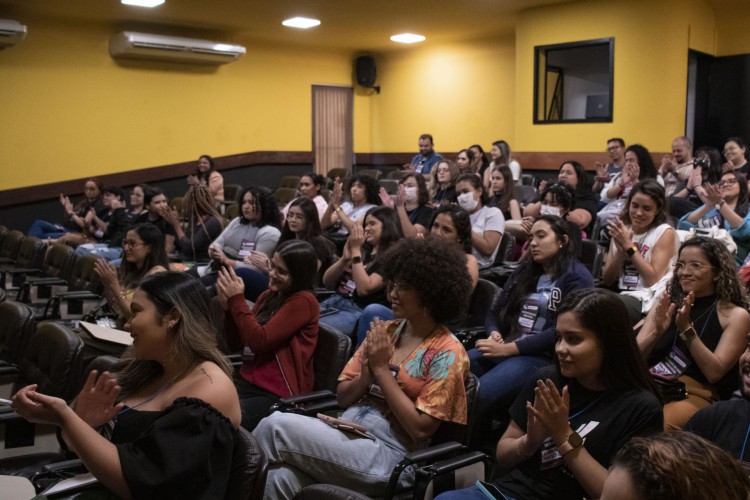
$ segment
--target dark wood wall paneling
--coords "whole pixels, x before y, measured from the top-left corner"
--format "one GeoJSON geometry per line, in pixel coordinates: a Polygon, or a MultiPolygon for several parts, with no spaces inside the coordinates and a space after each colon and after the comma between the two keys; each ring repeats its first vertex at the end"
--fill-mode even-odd
{"type": "MultiPolygon", "coordinates": [[[[307,166],[312,169],[313,156],[311,152],[277,151],[257,151],[215,158],[216,166],[229,179],[224,182],[238,182],[231,179],[231,170],[258,167],[274,167],[279,179],[284,175],[296,175],[307,166]]],[[[184,178],[196,169],[196,161],[185,162],[98,176],[105,185],[116,185],[128,187],[141,183],[162,183],[172,180],[184,178]]],[[[79,178],[60,182],[0,191],[0,207],[7,207],[55,199],[62,193],[74,196],[81,193],[85,178],[79,178]]],[[[518,152],[513,155],[520,163],[525,171],[532,171],[544,175],[557,170],[565,160],[578,160],[588,169],[593,170],[595,161],[605,162],[607,158],[605,153],[581,152],[518,152]]],[[[388,167],[399,166],[410,161],[414,153],[360,153],[355,156],[358,168],[388,167]]],[[[654,153],[654,160],[658,166],[663,153],[654,153]]],[[[444,153],[449,158],[455,158],[455,153],[444,153]]],[[[268,183],[269,187],[274,187],[274,183],[268,183]]]]}

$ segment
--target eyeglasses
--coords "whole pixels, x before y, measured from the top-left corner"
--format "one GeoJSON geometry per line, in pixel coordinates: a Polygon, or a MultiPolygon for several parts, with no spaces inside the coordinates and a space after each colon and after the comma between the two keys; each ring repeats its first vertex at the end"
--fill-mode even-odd
{"type": "Polygon", "coordinates": [[[705,268],[711,269],[715,269],[715,267],[695,261],[690,262],[686,263],[684,262],[678,261],[672,265],[675,273],[682,271],[685,268],[692,272],[699,272],[705,268]]]}
{"type": "Polygon", "coordinates": [[[737,183],[738,182],[736,178],[732,178],[730,179],[722,180],[717,184],[721,187],[732,185],[737,183]]]}
{"type": "Polygon", "coordinates": [[[406,283],[400,282],[395,282],[388,281],[386,284],[386,289],[388,294],[394,293],[398,295],[402,292],[406,292],[414,290],[413,286],[406,283]]]}
{"type": "Polygon", "coordinates": [[[127,246],[128,247],[135,247],[140,245],[144,245],[144,243],[133,240],[124,240],[122,244],[123,248],[127,246]]]}
{"type": "Polygon", "coordinates": [[[271,272],[275,272],[278,276],[282,277],[286,277],[290,274],[288,270],[275,266],[271,260],[267,260],[267,265],[269,270],[269,274],[271,272]]]}

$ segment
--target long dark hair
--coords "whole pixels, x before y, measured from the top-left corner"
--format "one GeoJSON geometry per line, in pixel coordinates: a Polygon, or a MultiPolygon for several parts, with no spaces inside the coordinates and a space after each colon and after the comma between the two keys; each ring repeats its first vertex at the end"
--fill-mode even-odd
{"type": "Polygon", "coordinates": [[[481,145],[477,144],[471,145],[468,149],[477,148],[480,154],[480,158],[481,160],[482,166],[480,167],[482,171],[486,169],[488,167],[489,163],[486,154],[481,145]]]}
{"type": "MultiPolygon", "coordinates": [[[[501,325],[501,330],[509,333],[505,340],[513,340],[517,332],[517,318],[528,295],[535,292],[539,279],[545,272],[543,265],[530,259],[523,263],[518,272],[517,280],[507,283],[502,295],[507,299],[505,306],[500,313],[501,325]]],[[[556,236],[560,247],[552,262],[552,280],[554,281],[565,272],[574,257],[574,248],[568,223],[559,217],[550,215],[542,215],[537,217],[534,223],[543,221],[547,223],[556,236]]]]}
{"type": "Polygon", "coordinates": [[[118,270],[118,279],[120,286],[124,289],[131,289],[137,286],[141,279],[153,268],[157,266],[161,266],[168,270],[169,266],[169,260],[166,253],[165,246],[165,237],[159,229],[154,225],[150,223],[143,223],[129,229],[136,232],[145,245],[150,246],[150,250],[141,268],[137,268],[135,264],[129,262],[123,258],[118,270]]]}
{"type": "Polygon", "coordinates": [[[316,191],[319,196],[322,189],[326,187],[326,179],[324,176],[311,172],[302,175],[300,178],[307,177],[311,179],[313,186],[317,187],[316,191]]]}
{"type": "MultiPolygon", "coordinates": [[[[217,332],[209,294],[205,286],[197,279],[186,273],[176,272],[165,272],[148,277],[140,284],[139,288],[155,306],[160,319],[175,308],[180,314],[179,320],[170,331],[171,339],[170,356],[185,369],[170,383],[175,382],[185,376],[193,366],[203,361],[215,362],[231,379],[232,369],[225,355],[220,352],[217,346],[217,332]]],[[[114,370],[118,383],[123,388],[118,398],[121,400],[163,374],[163,367],[156,361],[135,359],[133,345],[126,349],[114,370]]]]}
{"type": "MultiPolygon", "coordinates": [[[[280,228],[280,222],[281,218],[278,204],[270,190],[264,187],[256,186],[251,186],[244,189],[237,198],[241,208],[245,195],[249,192],[252,196],[255,211],[260,213],[260,217],[257,223],[259,228],[269,225],[273,227],[280,228]]],[[[248,224],[250,223],[242,214],[240,209],[240,224],[248,224]]]]}
{"type": "Polygon", "coordinates": [[[200,169],[196,169],[196,176],[200,179],[208,183],[210,175],[215,171],[215,163],[213,158],[208,155],[204,154],[200,155],[198,161],[202,159],[206,159],[211,167],[205,172],[201,172],[200,169]]]}
{"type": "Polygon", "coordinates": [[[399,184],[403,184],[406,180],[410,178],[414,178],[417,183],[418,200],[417,202],[420,207],[429,204],[430,197],[425,180],[424,176],[414,173],[405,173],[399,183],[399,184]]]}
{"type": "Polygon", "coordinates": [[[656,204],[656,213],[650,227],[656,227],[667,222],[669,218],[667,211],[665,191],[663,187],[654,179],[646,179],[633,186],[628,196],[627,201],[621,213],[620,218],[625,224],[630,225],[632,224],[629,213],[629,209],[632,199],[636,194],[641,193],[651,198],[656,204]]]}
{"type": "Polygon", "coordinates": [[[302,212],[305,219],[305,228],[298,233],[292,232],[288,226],[288,221],[285,221],[283,230],[276,247],[287,241],[300,240],[309,242],[313,247],[320,262],[320,267],[319,272],[320,278],[335,258],[336,249],[334,244],[322,235],[322,230],[320,225],[319,216],[315,203],[309,199],[304,197],[297,197],[290,205],[290,211],[292,207],[299,207],[302,212]]]}
{"type": "Polygon", "coordinates": [[[317,258],[314,248],[309,242],[301,240],[290,240],[278,245],[274,252],[282,259],[289,272],[291,283],[288,288],[280,292],[270,291],[259,300],[259,312],[256,317],[259,323],[264,324],[276,313],[289,296],[299,291],[306,290],[310,291],[314,288],[317,272],[317,258]]]}
{"type": "Polygon", "coordinates": [[[638,348],[628,318],[627,309],[616,293],[601,288],[577,290],[565,297],[557,312],[557,317],[569,312],[575,313],[582,327],[595,333],[602,352],[602,364],[599,376],[599,380],[607,392],[627,392],[636,389],[645,390],[657,395],[656,389],[648,371],[645,360],[638,348]]]}
{"type": "Polygon", "coordinates": [[[721,154],[718,149],[710,146],[703,146],[696,149],[695,153],[694,166],[700,156],[705,155],[708,159],[708,166],[703,168],[702,169],[702,181],[711,184],[717,183],[721,180],[722,172],[722,159],[721,154]]]}
{"type": "Polygon", "coordinates": [[[298,207],[303,213],[305,228],[299,233],[295,233],[290,230],[288,225],[288,221],[285,221],[279,242],[280,243],[288,240],[297,239],[308,241],[315,237],[320,236],[322,233],[317,207],[314,202],[308,198],[302,197],[298,197],[291,202],[289,209],[293,207],[298,207]]]}
{"type": "Polygon", "coordinates": [[[639,180],[641,181],[647,179],[656,179],[658,174],[657,170],[650,153],[645,147],[639,144],[635,144],[628,147],[625,152],[632,152],[636,155],[640,172],[639,173],[639,180]]]}
{"type": "Polygon", "coordinates": [[[499,196],[494,194],[493,192],[488,205],[494,206],[501,210],[504,214],[510,210],[510,201],[515,198],[515,184],[513,180],[512,173],[509,167],[505,165],[497,166],[492,170],[491,176],[494,172],[498,172],[503,176],[504,182],[503,192],[499,196]]]}
{"type": "Polygon", "coordinates": [[[470,217],[467,211],[456,205],[451,204],[438,207],[434,212],[430,224],[430,232],[438,215],[443,214],[447,214],[451,219],[456,229],[459,244],[466,254],[472,254],[472,241],[471,237],[472,231],[472,227],[470,217]]]}
{"type": "MultiPolygon", "coordinates": [[[[396,211],[389,207],[381,206],[379,207],[374,207],[368,210],[362,220],[362,225],[364,227],[368,217],[373,217],[380,221],[382,225],[381,233],[378,245],[378,254],[381,254],[398,241],[404,238],[403,231],[396,211]]],[[[368,254],[372,252],[373,248],[369,243],[365,242],[363,246],[364,253],[368,254]]]]}
{"type": "MultiPolygon", "coordinates": [[[[732,175],[736,180],[739,187],[739,193],[734,211],[743,218],[748,214],[748,189],[747,180],[745,176],[735,170],[731,170],[722,174],[721,179],[726,175],[732,175]]],[[[723,221],[723,215],[722,217],[722,223],[723,221]]]]}
{"type": "Polygon", "coordinates": [[[560,171],[565,164],[570,164],[573,168],[576,174],[577,180],[577,184],[575,190],[577,193],[584,194],[590,193],[592,190],[592,185],[590,180],[582,164],[574,160],[567,160],[560,165],[560,171]]]}
{"type": "Polygon", "coordinates": [[[480,199],[482,206],[487,206],[489,202],[489,197],[482,181],[477,174],[467,173],[459,176],[454,185],[457,186],[461,182],[466,181],[470,183],[474,189],[480,191],[481,194],[480,199]]]}

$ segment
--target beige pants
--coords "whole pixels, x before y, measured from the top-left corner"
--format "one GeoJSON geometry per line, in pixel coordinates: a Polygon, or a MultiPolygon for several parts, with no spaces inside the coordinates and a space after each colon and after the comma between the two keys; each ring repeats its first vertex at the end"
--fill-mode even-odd
{"type": "Polygon", "coordinates": [[[714,401],[718,400],[718,396],[711,386],[703,384],[688,376],[682,376],[678,379],[686,385],[687,398],[685,400],[669,403],[664,406],[664,426],[665,430],[681,430],[691,417],[701,409],[711,405],[714,401]]]}

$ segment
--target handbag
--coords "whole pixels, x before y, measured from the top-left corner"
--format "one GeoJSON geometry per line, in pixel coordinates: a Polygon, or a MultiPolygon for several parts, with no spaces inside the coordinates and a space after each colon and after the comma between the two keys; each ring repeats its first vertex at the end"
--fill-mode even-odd
{"type": "Polygon", "coordinates": [[[687,397],[687,393],[685,383],[677,379],[673,380],[650,372],[652,379],[655,384],[663,404],[685,400],[687,397]]]}
{"type": "Polygon", "coordinates": [[[475,347],[476,342],[478,339],[485,338],[485,327],[474,327],[472,328],[463,328],[456,331],[454,335],[461,343],[467,351],[475,347]]]}

